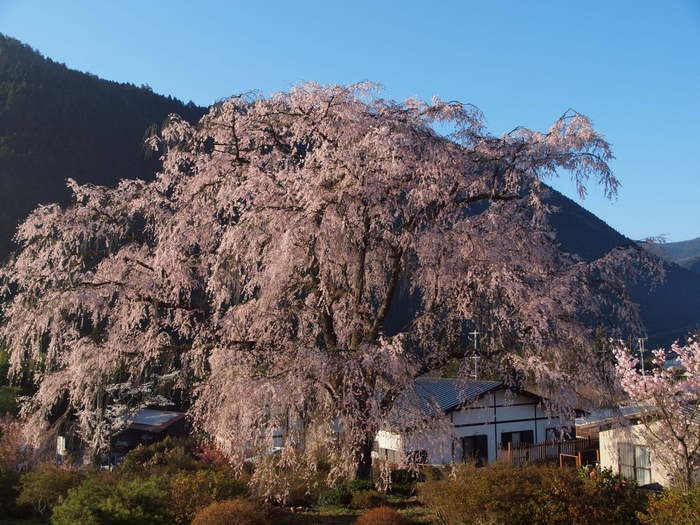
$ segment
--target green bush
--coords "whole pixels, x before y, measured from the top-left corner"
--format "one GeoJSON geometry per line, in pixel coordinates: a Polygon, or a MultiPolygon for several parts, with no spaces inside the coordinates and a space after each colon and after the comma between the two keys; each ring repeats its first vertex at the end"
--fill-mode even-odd
{"type": "Polygon", "coordinates": [[[378,507],[370,510],[358,518],[355,523],[358,525],[405,525],[407,522],[405,518],[397,511],[389,507],[384,506],[382,507],[378,507]]]}
{"type": "Polygon", "coordinates": [[[193,472],[183,471],[176,474],[170,478],[170,492],[168,508],[168,512],[176,523],[189,524],[199,510],[216,501],[228,500],[247,494],[247,481],[236,477],[230,469],[223,470],[201,470],[193,472]]]}
{"type": "Polygon", "coordinates": [[[346,506],[350,505],[354,493],[362,491],[368,491],[372,489],[372,485],[369,481],[363,480],[352,480],[340,484],[335,487],[322,492],[317,500],[320,506],[346,506]]]}
{"type": "Polygon", "coordinates": [[[584,469],[578,469],[579,476],[584,482],[584,492],[595,500],[588,510],[593,516],[598,516],[602,523],[616,523],[632,525],[638,523],[636,516],[637,512],[644,510],[647,504],[647,498],[644,492],[640,490],[636,482],[628,480],[613,472],[611,468],[597,469],[584,469]]]}
{"type": "Polygon", "coordinates": [[[687,525],[700,524],[700,483],[695,483],[688,491],[684,491],[678,488],[669,489],[658,495],[651,497],[649,503],[646,513],[639,513],[638,517],[641,523],[645,525],[687,525]]]}
{"type": "Polygon", "coordinates": [[[361,491],[372,490],[373,486],[371,482],[367,480],[362,480],[359,479],[355,480],[350,480],[343,483],[342,485],[350,494],[361,491]]]}
{"type": "Polygon", "coordinates": [[[321,506],[348,506],[352,498],[352,494],[344,490],[339,487],[335,487],[321,492],[317,502],[321,506]]]}
{"type": "Polygon", "coordinates": [[[392,483],[389,489],[388,493],[400,496],[409,497],[415,494],[417,489],[415,483],[392,483]]]}
{"type": "Polygon", "coordinates": [[[192,525],[268,525],[269,523],[264,513],[257,505],[250,501],[242,499],[237,499],[226,501],[213,503],[203,509],[197,514],[192,522],[192,525]]]}
{"type": "Polygon", "coordinates": [[[0,385],[0,415],[9,414],[16,416],[18,411],[18,407],[17,398],[20,394],[21,390],[19,387],[0,385]]]}
{"type": "Polygon", "coordinates": [[[402,484],[406,484],[425,481],[425,476],[422,472],[414,470],[408,469],[393,469],[390,473],[392,483],[402,484]]]}
{"type": "Polygon", "coordinates": [[[16,500],[18,493],[17,486],[20,476],[16,471],[0,469],[0,516],[17,516],[19,511],[16,504],[16,500]]]}
{"type": "Polygon", "coordinates": [[[591,474],[557,466],[527,464],[516,468],[503,463],[495,463],[483,468],[467,465],[457,468],[445,480],[427,481],[419,487],[419,497],[445,523],[477,524],[486,523],[506,523],[512,525],[631,525],[637,523],[636,512],[644,508],[645,497],[633,483],[626,482],[608,472],[591,474]]]}
{"type": "Polygon", "coordinates": [[[382,494],[374,490],[364,490],[353,493],[351,498],[350,507],[357,509],[368,509],[378,507],[386,504],[386,497],[382,494]]]}
{"type": "Polygon", "coordinates": [[[389,493],[396,495],[407,496],[411,496],[415,494],[416,490],[416,483],[425,481],[426,477],[423,472],[411,469],[394,469],[390,471],[391,485],[389,488],[389,493]]]}
{"type": "Polygon", "coordinates": [[[9,353],[4,350],[0,350],[0,385],[4,385],[8,384],[8,377],[9,373],[10,365],[9,353]]]}
{"type": "Polygon", "coordinates": [[[32,508],[35,514],[45,518],[49,516],[53,508],[61,498],[65,497],[69,490],[81,484],[84,479],[84,474],[76,470],[58,468],[53,466],[45,466],[36,470],[22,474],[18,482],[19,494],[16,501],[18,505],[24,505],[32,508]]]}
{"type": "Polygon", "coordinates": [[[165,509],[167,501],[167,479],[161,476],[155,476],[145,479],[124,479],[102,474],[89,477],[79,486],[69,490],[65,499],[54,508],[51,520],[52,525],[165,525],[171,523],[171,519],[166,515],[165,509]]]}
{"type": "Polygon", "coordinates": [[[415,466],[414,468],[397,468],[396,464],[382,460],[377,460],[373,462],[373,479],[380,480],[378,487],[390,494],[408,497],[415,495],[417,489],[416,484],[424,481],[429,478],[433,479],[441,476],[442,467],[426,465],[415,466]],[[387,471],[389,475],[387,484],[386,475],[387,471]]]}
{"type": "Polygon", "coordinates": [[[197,450],[194,441],[181,438],[166,437],[165,439],[147,446],[140,445],[128,453],[118,468],[119,472],[126,474],[158,474],[175,473],[182,470],[195,470],[201,467],[202,463],[195,457],[197,450]]]}

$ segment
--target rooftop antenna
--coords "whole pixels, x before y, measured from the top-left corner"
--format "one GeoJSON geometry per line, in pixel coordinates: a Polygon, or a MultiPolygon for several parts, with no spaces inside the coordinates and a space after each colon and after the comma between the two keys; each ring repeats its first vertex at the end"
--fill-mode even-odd
{"type": "Polygon", "coordinates": [[[643,377],[645,376],[644,357],[644,349],[645,343],[644,343],[647,338],[638,338],[638,341],[640,357],[641,373],[643,377]]]}
{"type": "Polygon", "coordinates": [[[478,336],[480,335],[480,331],[474,330],[467,335],[473,336],[474,351],[474,355],[471,356],[474,362],[474,370],[473,374],[474,380],[478,380],[478,362],[479,358],[478,353],[478,336]]]}

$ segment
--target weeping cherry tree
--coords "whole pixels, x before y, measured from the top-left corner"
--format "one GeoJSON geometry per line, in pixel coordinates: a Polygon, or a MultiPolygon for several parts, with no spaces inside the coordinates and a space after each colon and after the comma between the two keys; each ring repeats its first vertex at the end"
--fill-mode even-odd
{"type": "Polygon", "coordinates": [[[611,147],[584,116],[569,110],[545,133],[518,128],[500,138],[487,133],[477,108],[456,102],[380,99],[372,85],[326,86],[305,83],[284,94],[236,96],[218,103],[194,126],[173,115],[148,142],[164,163],[154,181],[124,180],[115,189],[70,183],[74,198],[70,207],[41,206],[19,227],[16,237],[21,249],[2,271],[4,300],[0,334],[11,355],[13,373],[35,382],[37,392],[24,402],[23,413],[33,436],[47,437],[60,426],[71,424],[89,450],[103,450],[134,408],[170,401],[189,412],[196,426],[211,436],[234,463],[265,450],[275,429],[285,428],[288,454],[326,453],[337,475],[368,476],[373,437],[387,422],[398,396],[412,389],[415,378],[464,357],[466,331],[490,326],[489,344],[481,350],[485,371],[506,379],[514,389],[533,384],[548,398],[551,411],[571,408],[580,385],[597,384],[598,358],[588,344],[593,328],[637,323],[637,313],[624,296],[616,268],[633,259],[622,249],[588,264],[560,250],[548,218],[544,180],[561,172],[571,177],[583,197],[589,182],[600,185],[607,196],[614,196],[619,186],[610,169],[611,147]]]}

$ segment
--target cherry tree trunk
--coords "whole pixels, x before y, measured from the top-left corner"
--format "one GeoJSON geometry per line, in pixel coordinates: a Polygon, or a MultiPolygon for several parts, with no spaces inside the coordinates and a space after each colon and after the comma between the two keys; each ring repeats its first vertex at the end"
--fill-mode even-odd
{"type": "Polygon", "coordinates": [[[370,480],[372,473],[372,453],[374,441],[374,434],[368,434],[361,446],[357,454],[356,466],[356,479],[370,480]]]}

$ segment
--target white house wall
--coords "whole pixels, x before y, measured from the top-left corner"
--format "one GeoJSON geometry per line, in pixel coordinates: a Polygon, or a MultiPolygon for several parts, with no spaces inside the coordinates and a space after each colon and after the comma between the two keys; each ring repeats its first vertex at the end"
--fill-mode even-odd
{"type": "Polygon", "coordinates": [[[427,462],[431,464],[439,464],[450,463],[452,460],[452,439],[448,432],[442,432],[437,431],[418,437],[407,440],[406,451],[417,450],[424,450],[427,454],[427,462]]]}
{"type": "Polygon", "coordinates": [[[378,432],[376,436],[376,441],[379,448],[391,450],[398,451],[403,449],[403,441],[402,437],[398,434],[382,430],[378,432]]]}
{"type": "MultiPolygon", "coordinates": [[[[601,467],[611,468],[614,473],[619,473],[619,456],[618,447],[619,443],[631,443],[637,445],[647,446],[646,441],[643,435],[643,429],[641,425],[631,425],[627,427],[615,428],[599,432],[600,462],[601,467]]],[[[668,486],[670,477],[665,469],[654,455],[653,449],[650,450],[651,470],[651,483],[658,483],[663,486],[668,486]]]]}

